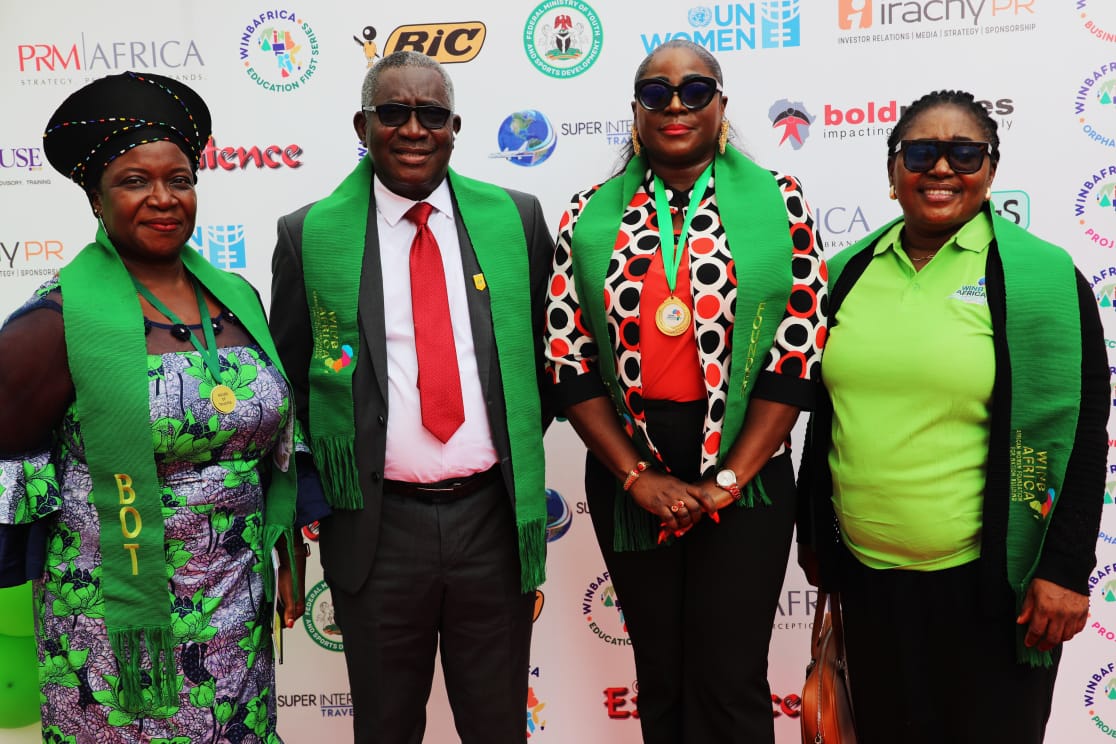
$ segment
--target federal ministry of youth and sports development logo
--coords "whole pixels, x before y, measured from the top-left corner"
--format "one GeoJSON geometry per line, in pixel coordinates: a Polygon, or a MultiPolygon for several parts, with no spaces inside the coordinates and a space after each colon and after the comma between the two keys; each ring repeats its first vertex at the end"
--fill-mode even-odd
{"type": "Polygon", "coordinates": [[[1109,249],[1116,248],[1116,165],[1109,165],[1096,171],[1083,180],[1074,197],[1074,214],[1078,221],[1083,238],[1094,247],[1109,249]]]}
{"type": "Polygon", "coordinates": [[[235,269],[242,269],[246,267],[246,254],[245,225],[225,225],[197,226],[191,238],[191,242],[205,258],[216,267],[224,270],[235,269]]]}
{"type": "Polygon", "coordinates": [[[590,629],[596,636],[609,645],[631,645],[622,609],[607,570],[590,582],[582,596],[582,611],[590,629]]]}
{"type": "Polygon", "coordinates": [[[603,40],[603,29],[599,18],[591,6],[580,0],[544,0],[531,13],[525,25],[523,39],[526,53],[533,65],[543,73],[552,77],[567,78],[581,74],[595,63],[600,54],[603,40]]]}
{"type": "Polygon", "coordinates": [[[1109,62],[1101,65],[1087,73],[1078,85],[1073,102],[1074,112],[1082,133],[1092,141],[1109,148],[1116,148],[1116,126],[1112,123],[1116,112],[1116,63],[1109,62]]]}
{"type": "Polygon", "coordinates": [[[319,46],[317,38],[311,26],[306,20],[287,10],[273,10],[260,13],[248,22],[240,38],[239,55],[248,77],[260,87],[273,92],[287,92],[298,89],[312,77],[317,69],[319,46]]]}
{"type": "Polygon", "coordinates": [[[335,620],[331,594],[325,581],[320,581],[308,591],[305,602],[305,612],[303,616],[303,625],[310,638],[321,647],[334,652],[343,652],[343,641],[341,632],[335,620]]]}
{"type": "Polygon", "coordinates": [[[768,113],[769,119],[772,123],[772,128],[777,131],[782,130],[778,144],[781,146],[787,143],[795,150],[800,150],[809,136],[811,124],[815,121],[815,117],[810,114],[802,101],[791,101],[787,99],[780,99],[771,106],[768,113]]]}

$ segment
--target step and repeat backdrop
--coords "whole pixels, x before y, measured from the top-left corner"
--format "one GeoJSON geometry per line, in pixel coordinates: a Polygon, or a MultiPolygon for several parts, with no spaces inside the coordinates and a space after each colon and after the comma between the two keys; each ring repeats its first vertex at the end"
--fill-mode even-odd
{"type": "MultiPolygon", "coordinates": [[[[41,147],[42,128],[59,101],[92,78],[127,70],[148,70],[179,78],[199,91],[213,110],[214,132],[201,166],[195,247],[216,266],[242,273],[268,297],[276,217],[327,194],[365,153],[351,126],[364,72],[383,55],[403,48],[424,52],[449,65],[462,122],[452,164],[464,174],[538,194],[553,227],[573,192],[609,177],[630,134],[633,75],[639,60],[665,40],[684,37],[710,48],[723,65],[728,109],[738,144],[760,164],[801,177],[828,253],[837,252],[898,213],[887,195],[885,138],[905,105],[931,89],[960,88],[974,92],[1000,124],[1003,154],[992,195],[999,213],[1069,250],[1094,288],[1116,359],[1116,10],[1111,0],[830,0],[691,4],[702,0],[520,0],[447,0],[374,4],[197,0],[140,7],[133,3],[33,3],[2,0],[0,15],[0,315],[7,314],[90,240],[95,226],[82,192],[47,166],[41,147]]],[[[595,543],[582,487],[583,449],[567,424],[558,422],[548,432],[549,578],[539,595],[524,721],[530,742],[638,742],[638,687],[620,605],[595,543]]],[[[283,635],[283,662],[278,675],[280,732],[288,742],[351,741],[351,706],[329,590],[312,558],[305,621],[283,635]]],[[[1116,728],[1116,506],[1105,507],[1087,629],[1064,655],[1048,738],[1049,742],[1110,741],[1116,728]]],[[[773,629],[770,670],[773,715],[780,744],[798,741],[799,707],[815,594],[792,562],[773,629]]],[[[457,742],[440,681],[433,694],[426,741],[457,742]]],[[[36,742],[37,727],[0,730],[1,742],[36,742]]],[[[1116,492],[1116,464],[1112,465],[1105,502],[1116,492]]],[[[748,592],[743,574],[724,590],[748,592]]],[[[979,698],[955,703],[983,708],[979,698]]],[[[991,718],[1012,712],[986,709],[991,718]]]]}

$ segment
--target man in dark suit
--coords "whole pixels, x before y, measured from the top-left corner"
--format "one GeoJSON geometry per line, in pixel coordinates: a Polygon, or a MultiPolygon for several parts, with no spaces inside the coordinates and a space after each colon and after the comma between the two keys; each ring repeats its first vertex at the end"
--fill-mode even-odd
{"type": "Polygon", "coordinates": [[[413,743],[422,741],[436,648],[441,648],[443,669],[456,727],[465,744],[523,742],[534,590],[543,578],[545,531],[541,403],[543,301],[553,247],[536,198],[462,177],[448,168],[460,117],[453,112],[453,86],[441,65],[419,53],[401,52],[385,57],[367,73],[354,126],[369,154],[330,196],[280,219],[273,263],[272,332],[295,391],[298,418],[308,432],[314,463],[333,513],[320,524],[321,557],[344,643],[353,703],[355,742],[413,743]]]}

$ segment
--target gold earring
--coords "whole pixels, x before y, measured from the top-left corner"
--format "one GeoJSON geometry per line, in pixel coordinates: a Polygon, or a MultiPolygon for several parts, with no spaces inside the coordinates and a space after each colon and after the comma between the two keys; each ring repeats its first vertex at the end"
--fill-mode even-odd
{"type": "Polygon", "coordinates": [[[639,141],[638,132],[635,122],[633,121],[631,129],[631,139],[633,152],[635,156],[639,156],[641,153],[641,145],[639,141]]]}
{"type": "Polygon", "coordinates": [[[722,120],[718,142],[718,149],[720,154],[725,154],[729,134],[730,126],[728,119],[722,119],[722,120]]]}
{"type": "Polygon", "coordinates": [[[890,184],[889,189],[889,198],[892,200],[897,200],[897,195],[896,190],[894,184],[890,184]]]}

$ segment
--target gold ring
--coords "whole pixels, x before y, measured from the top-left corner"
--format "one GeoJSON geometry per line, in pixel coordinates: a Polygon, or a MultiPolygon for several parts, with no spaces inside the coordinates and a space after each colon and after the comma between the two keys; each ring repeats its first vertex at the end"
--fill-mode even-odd
{"type": "Polygon", "coordinates": [[[679,509],[679,503],[672,504],[669,510],[673,513],[677,513],[679,509]]]}

